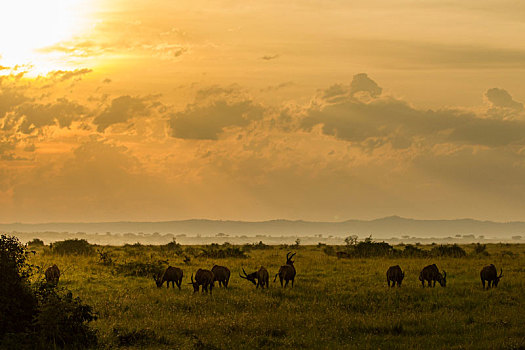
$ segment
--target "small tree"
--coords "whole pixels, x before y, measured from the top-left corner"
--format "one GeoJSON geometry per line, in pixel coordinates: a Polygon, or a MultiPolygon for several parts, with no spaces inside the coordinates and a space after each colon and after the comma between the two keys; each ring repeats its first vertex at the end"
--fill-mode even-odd
{"type": "Polygon", "coordinates": [[[354,246],[356,245],[358,240],[358,236],[356,235],[353,235],[346,237],[345,240],[344,240],[347,246],[354,246]]]}

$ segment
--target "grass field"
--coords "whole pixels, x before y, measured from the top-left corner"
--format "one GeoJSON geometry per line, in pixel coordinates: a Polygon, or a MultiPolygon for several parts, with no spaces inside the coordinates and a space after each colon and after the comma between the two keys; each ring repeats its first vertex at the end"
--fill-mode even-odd
{"type": "MultiPolygon", "coordinates": [[[[101,348],[184,349],[323,348],[396,349],[461,348],[484,349],[525,349],[525,245],[494,244],[487,247],[490,256],[455,258],[399,258],[338,259],[327,255],[319,248],[312,246],[294,248],[297,274],[294,288],[282,289],[273,279],[290,248],[276,246],[265,250],[251,250],[247,259],[214,259],[194,258],[189,265],[183,264],[181,257],[152,246],[128,247],[105,247],[106,251],[119,263],[134,261],[146,262],[162,259],[184,270],[183,290],[157,288],[152,277],[131,277],[115,273],[115,267],[100,264],[98,256],[59,256],[38,250],[30,262],[46,267],[56,262],[62,272],[59,286],[70,290],[93,307],[100,317],[90,325],[97,329],[101,348]],[[200,268],[210,268],[215,264],[227,266],[233,271],[228,290],[214,288],[213,295],[194,294],[189,282],[191,273],[200,268]],[[432,263],[447,271],[447,287],[422,288],[418,278],[421,268],[432,263]],[[258,290],[248,281],[240,279],[238,274],[242,266],[250,273],[262,265],[271,273],[270,289],[258,290]],[[491,263],[503,269],[504,276],[496,289],[482,290],[479,274],[480,268],[491,263]],[[385,273],[388,267],[397,263],[404,269],[405,277],[402,288],[387,288],[385,273]]],[[[464,246],[467,253],[473,249],[464,246]]]]}

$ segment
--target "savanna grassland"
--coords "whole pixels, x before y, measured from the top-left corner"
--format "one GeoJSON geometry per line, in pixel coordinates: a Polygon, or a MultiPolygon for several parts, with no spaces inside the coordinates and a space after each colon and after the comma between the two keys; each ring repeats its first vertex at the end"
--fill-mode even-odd
{"type": "MultiPolygon", "coordinates": [[[[246,251],[247,258],[218,258],[192,257],[189,263],[183,263],[181,254],[156,246],[103,247],[107,259],[104,264],[98,255],[61,255],[53,253],[46,247],[37,249],[30,262],[46,268],[56,262],[62,272],[59,287],[69,289],[98,312],[98,319],[89,324],[98,331],[99,348],[174,349],[332,348],[387,349],[469,348],[476,349],[525,349],[525,245],[494,244],[486,246],[489,256],[471,254],[473,246],[463,246],[468,255],[461,258],[361,258],[341,259],[325,254],[322,247],[309,246],[291,247],[276,246],[246,251]],[[193,294],[189,276],[199,268],[210,268],[215,264],[227,266],[233,271],[228,289],[214,288],[213,295],[193,294]],[[151,276],[135,276],[129,269],[135,262],[140,265],[148,263],[181,267],[184,272],[182,290],[156,286],[151,276]],[[297,275],[294,288],[281,288],[278,280],[273,284],[273,277],[285,260],[286,253],[292,250],[297,253],[295,260],[297,275]],[[447,272],[447,287],[422,288],[418,278],[420,268],[433,263],[447,272]],[[490,290],[482,290],[479,273],[482,267],[493,262],[504,274],[498,287],[490,290]],[[270,272],[270,288],[261,290],[239,276],[242,267],[252,273],[262,265],[270,272]],[[388,267],[398,263],[406,273],[402,288],[387,288],[385,273],[388,267]]],[[[182,247],[182,249],[198,249],[198,247],[182,247]]]]}

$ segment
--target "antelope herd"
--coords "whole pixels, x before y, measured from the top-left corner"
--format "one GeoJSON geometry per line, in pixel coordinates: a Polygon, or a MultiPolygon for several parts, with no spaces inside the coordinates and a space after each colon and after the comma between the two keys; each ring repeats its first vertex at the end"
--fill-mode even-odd
{"type": "MultiPolygon", "coordinates": [[[[214,286],[214,282],[218,282],[219,286],[228,287],[230,276],[230,270],[225,266],[214,265],[211,270],[203,269],[198,269],[194,276],[192,273],[190,283],[194,289],[195,294],[202,288],[202,293],[211,293],[214,286]]],[[[419,279],[424,289],[426,281],[428,287],[435,287],[437,281],[442,287],[446,287],[447,271],[440,272],[436,264],[426,266],[422,269],[419,275],[419,279]]],[[[180,291],[183,277],[183,272],[180,268],[168,266],[164,272],[160,275],[153,274],[153,278],[158,288],[161,288],[165,281],[168,289],[171,281],[173,289],[176,284],[180,291]]],[[[297,253],[288,252],[286,256],[286,263],[280,267],[278,272],[274,278],[274,283],[279,276],[281,287],[286,288],[290,281],[293,288],[296,274],[296,270],[292,259],[297,253]]],[[[261,266],[259,270],[249,274],[242,268],[244,276],[239,273],[240,278],[244,279],[256,285],[256,289],[261,288],[269,288],[269,274],[266,268],[261,266]]],[[[483,289],[485,289],[485,282],[487,282],[487,288],[496,287],[503,276],[503,272],[501,268],[499,276],[495,266],[491,264],[482,268],[480,275],[483,289]]],[[[399,265],[395,265],[388,268],[386,275],[388,287],[401,287],[405,274],[399,265]]],[[[45,278],[47,283],[53,285],[57,285],[60,277],[60,271],[57,265],[55,264],[45,270],[45,278]]]]}

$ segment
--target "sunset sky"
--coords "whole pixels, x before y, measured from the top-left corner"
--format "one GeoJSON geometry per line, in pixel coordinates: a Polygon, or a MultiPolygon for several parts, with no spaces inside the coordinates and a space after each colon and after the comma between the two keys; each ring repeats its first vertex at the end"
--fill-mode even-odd
{"type": "Polygon", "coordinates": [[[352,218],[367,219],[393,215],[425,219],[464,218],[504,221],[525,219],[525,2],[514,0],[447,1],[443,0],[292,0],[288,1],[190,0],[19,0],[0,5],[0,222],[103,221],[171,220],[194,218],[246,220],[291,219],[338,221],[352,218]]]}

